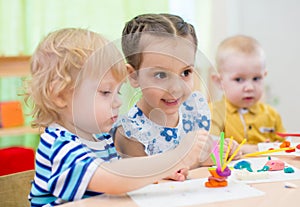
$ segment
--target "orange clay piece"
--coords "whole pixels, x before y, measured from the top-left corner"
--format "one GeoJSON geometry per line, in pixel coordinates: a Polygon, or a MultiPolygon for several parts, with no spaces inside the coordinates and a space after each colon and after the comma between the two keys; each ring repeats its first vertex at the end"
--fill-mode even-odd
{"type": "MultiPolygon", "coordinates": [[[[283,141],[281,145],[280,144],[280,148],[283,148],[290,147],[290,141],[283,141]]],[[[291,149],[289,150],[285,150],[285,152],[290,153],[291,152],[295,152],[295,149],[291,149]]]]}
{"type": "Polygon", "coordinates": [[[281,145],[280,144],[280,148],[285,148],[290,147],[290,142],[288,141],[283,141],[281,145]]]}
{"type": "Polygon", "coordinates": [[[223,181],[220,181],[212,179],[208,179],[207,183],[206,181],[205,183],[205,187],[209,187],[213,188],[220,187],[224,187],[228,185],[227,181],[225,180],[227,178],[222,177],[218,175],[215,168],[210,168],[208,169],[209,171],[213,178],[214,177],[220,179],[224,178],[224,179],[223,181]]]}
{"type": "Polygon", "coordinates": [[[210,168],[208,169],[210,173],[213,177],[219,178],[222,178],[217,172],[215,168],[210,168]]]}
{"type": "Polygon", "coordinates": [[[220,187],[224,187],[228,185],[228,184],[226,180],[222,181],[210,180],[206,182],[205,183],[205,187],[209,187],[213,188],[220,187]]]}

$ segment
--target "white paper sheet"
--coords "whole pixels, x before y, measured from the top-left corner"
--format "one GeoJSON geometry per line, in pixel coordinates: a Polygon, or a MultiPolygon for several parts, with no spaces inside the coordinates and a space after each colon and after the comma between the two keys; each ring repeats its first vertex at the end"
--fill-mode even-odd
{"type": "MultiPolygon", "coordinates": [[[[232,175],[228,178],[238,182],[249,183],[259,183],[272,182],[285,181],[292,180],[296,180],[300,179],[300,170],[297,168],[285,162],[285,167],[291,167],[293,168],[295,172],[293,173],[284,173],[284,171],[283,170],[279,171],[268,171],[269,177],[265,179],[251,180],[238,180],[236,177],[236,172],[239,170],[232,170],[232,175]]],[[[237,163],[243,160],[250,162],[252,170],[256,172],[257,170],[262,169],[268,160],[268,157],[261,157],[257,158],[250,158],[233,161],[228,165],[232,167],[237,163]]],[[[272,157],[270,158],[276,160],[278,158],[272,157]]]]}
{"type": "MultiPolygon", "coordinates": [[[[271,149],[269,148],[279,149],[281,143],[258,143],[258,150],[261,151],[265,151],[271,149]]],[[[268,155],[283,155],[287,156],[285,155],[296,156],[300,156],[300,150],[295,149],[297,150],[294,152],[292,152],[288,153],[284,151],[271,153],[269,154],[265,154],[268,155]]],[[[300,142],[291,142],[291,147],[296,147],[299,143],[300,145],[300,142]]],[[[300,140],[299,138],[298,141],[300,140]]]]}
{"type": "Polygon", "coordinates": [[[207,178],[199,179],[187,180],[183,182],[169,182],[157,184],[153,184],[127,194],[141,207],[166,207],[184,206],[200,204],[231,200],[239,199],[264,195],[264,192],[258,190],[247,185],[243,183],[238,183],[232,180],[228,182],[228,186],[219,188],[206,188],[203,184],[207,181],[207,178]]]}

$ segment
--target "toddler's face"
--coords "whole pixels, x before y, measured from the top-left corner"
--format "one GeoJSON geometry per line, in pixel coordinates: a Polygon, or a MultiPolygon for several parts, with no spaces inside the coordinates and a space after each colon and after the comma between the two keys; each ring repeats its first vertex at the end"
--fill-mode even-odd
{"type": "Polygon", "coordinates": [[[75,91],[73,98],[73,110],[74,124],[77,130],[81,130],[90,134],[94,133],[107,132],[111,129],[112,125],[116,120],[118,116],[118,110],[121,105],[121,101],[119,97],[119,91],[121,84],[120,82],[116,81],[110,70],[109,72],[102,77],[100,81],[95,78],[90,78],[82,81],[80,85],[75,91]]]}
{"type": "Polygon", "coordinates": [[[248,108],[255,104],[262,96],[264,88],[264,78],[266,74],[266,71],[262,62],[260,58],[256,56],[249,56],[239,54],[235,54],[228,57],[220,67],[221,83],[225,93],[226,97],[231,103],[237,107],[242,108],[248,108]]]}
{"type": "Polygon", "coordinates": [[[164,41],[156,42],[155,41],[144,49],[142,57],[142,61],[138,73],[137,81],[139,86],[142,90],[143,95],[139,106],[143,111],[146,114],[150,113],[152,109],[160,109],[167,115],[177,114],[179,107],[190,95],[194,85],[193,77],[194,67],[195,49],[189,44],[187,44],[186,40],[171,40],[165,39],[164,41]]]}

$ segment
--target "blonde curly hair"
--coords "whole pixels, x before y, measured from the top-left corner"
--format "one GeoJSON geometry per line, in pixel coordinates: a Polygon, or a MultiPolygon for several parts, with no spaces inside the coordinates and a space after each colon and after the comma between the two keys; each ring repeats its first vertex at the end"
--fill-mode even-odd
{"type": "Polygon", "coordinates": [[[45,37],[38,46],[31,59],[31,77],[27,82],[25,86],[25,102],[33,107],[31,114],[33,118],[32,127],[46,127],[50,124],[59,120],[61,115],[58,112],[59,107],[55,104],[52,97],[58,94],[67,93],[79,85],[78,80],[86,77],[101,78],[107,70],[111,70],[115,78],[119,81],[123,80],[127,75],[124,61],[120,52],[115,46],[99,34],[85,29],[73,28],[66,28],[52,32],[45,37]]]}

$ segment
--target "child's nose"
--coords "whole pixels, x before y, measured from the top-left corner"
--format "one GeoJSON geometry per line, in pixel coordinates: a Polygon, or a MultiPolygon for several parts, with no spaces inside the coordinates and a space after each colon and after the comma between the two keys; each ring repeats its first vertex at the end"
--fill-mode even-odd
{"type": "Polygon", "coordinates": [[[246,91],[250,91],[254,89],[254,84],[250,81],[246,81],[248,82],[245,82],[244,90],[246,91]]]}
{"type": "Polygon", "coordinates": [[[112,108],[117,108],[121,107],[122,103],[122,102],[119,96],[117,95],[115,95],[112,102],[112,108]]]}
{"type": "Polygon", "coordinates": [[[180,78],[173,76],[172,80],[169,81],[169,87],[168,89],[169,93],[176,96],[176,94],[182,91],[184,86],[184,84],[182,80],[180,78]]]}

